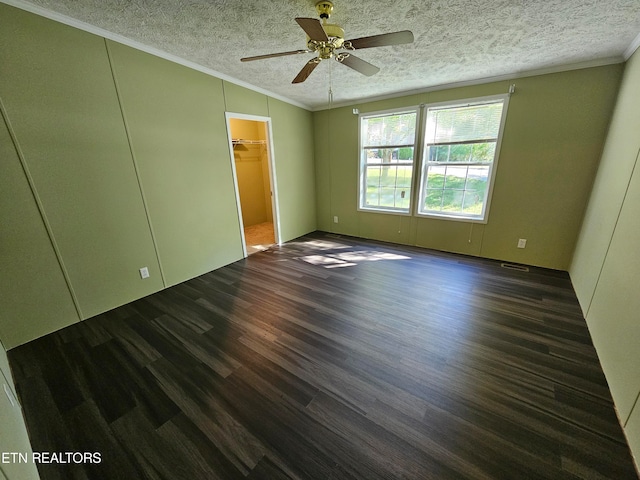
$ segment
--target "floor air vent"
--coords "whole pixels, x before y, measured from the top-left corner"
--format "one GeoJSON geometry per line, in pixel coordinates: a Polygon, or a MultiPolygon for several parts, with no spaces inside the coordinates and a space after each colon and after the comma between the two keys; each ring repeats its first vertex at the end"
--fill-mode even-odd
{"type": "Polygon", "coordinates": [[[529,272],[529,268],[525,266],[515,264],[507,263],[501,263],[501,267],[504,268],[526,272],[529,272]]]}

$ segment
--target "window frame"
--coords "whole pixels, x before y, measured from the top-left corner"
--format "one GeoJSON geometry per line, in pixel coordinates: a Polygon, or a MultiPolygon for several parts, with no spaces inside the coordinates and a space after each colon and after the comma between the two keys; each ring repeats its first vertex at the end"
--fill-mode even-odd
{"type": "MultiPolygon", "coordinates": [[[[421,110],[420,143],[419,171],[415,207],[413,214],[418,217],[486,224],[488,220],[498,163],[508,108],[510,94],[493,95],[425,104],[421,110]],[[434,163],[428,161],[428,153],[429,145],[426,139],[426,129],[429,109],[448,107],[452,108],[497,102],[501,100],[503,105],[499,127],[495,145],[495,151],[493,160],[489,165],[488,186],[481,216],[472,216],[463,213],[423,212],[422,207],[424,200],[424,191],[428,167],[434,163]]],[[[464,163],[468,166],[479,165],[479,163],[464,163]]],[[[457,165],[448,163],[444,165],[457,165]]]]}
{"type": "MultiPolygon", "coordinates": [[[[389,214],[405,216],[412,216],[414,212],[416,180],[420,167],[420,140],[422,127],[421,110],[419,105],[410,106],[384,110],[367,112],[358,114],[358,189],[357,210],[363,212],[383,214],[389,214]],[[380,117],[394,115],[410,114],[408,113],[415,113],[416,117],[414,141],[413,144],[413,158],[411,164],[411,176],[409,200],[409,204],[407,209],[403,209],[390,207],[376,207],[366,206],[366,195],[367,191],[366,180],[367,163],[364,153],[366,148],[363,144],[364,139],[362,133],[362,120],[365,118],[380,117]]],[[[390,147],[399,148],[404,146],[389,145],[390,147]]]]}

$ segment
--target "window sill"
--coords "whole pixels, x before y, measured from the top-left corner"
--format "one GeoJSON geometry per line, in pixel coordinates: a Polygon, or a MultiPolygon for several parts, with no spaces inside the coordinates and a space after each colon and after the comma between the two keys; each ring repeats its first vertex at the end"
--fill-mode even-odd
{"type": "Polygon", "coordinates": [[[471,217],[459,215],[440,214],[434,213],[422,213],[418,212],[415,216],[419,218],[424,218],[444,220],[459,221],[461,222],[472,223],[486,224],[488,220],[485,215],[485,218],[479,217],[471,217]]]}
{"type": "Polygon", "coordinates": [[[368,213],[385,214],[389,214],[403,216],[412,216],[410,211],[386,209],[377,208],[373,208],[359,207],[357,210],[360,212],[368,213]]]}

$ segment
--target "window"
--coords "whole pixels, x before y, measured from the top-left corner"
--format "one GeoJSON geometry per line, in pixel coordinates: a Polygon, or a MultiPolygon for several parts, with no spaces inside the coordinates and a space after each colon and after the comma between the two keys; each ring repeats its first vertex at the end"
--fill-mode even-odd
{"type": "Polygon", "coordinates": [[[486,223],[502,133],[507,110],[508,94],[421,106],[404,110],[369,113],[359,116],[360,129],[359,210],[386,213],[407,214],[486,223]],[[422,152],[419,163],[415,162],[416,152],[422,152]],[[414,166],[420,174],[414,176],[414,166]]]}
{"type": "Polygon", "coordinates": [[[360,163],[359,208],[365,210],[410,214],[414,163],[414,155],[416,151],[416,128],[418,117],[418,109],[397,112],[369,114],[360,116],[360,163]]]}
{"type": "Polygon", "coordinates": [[[425,131],[418,205],[418,214],[423,215],[481,221],[486,221],[488,206],[506,108],[507,96],[478,99],[479,100],[427,106],[425,110],[425,131]]]}

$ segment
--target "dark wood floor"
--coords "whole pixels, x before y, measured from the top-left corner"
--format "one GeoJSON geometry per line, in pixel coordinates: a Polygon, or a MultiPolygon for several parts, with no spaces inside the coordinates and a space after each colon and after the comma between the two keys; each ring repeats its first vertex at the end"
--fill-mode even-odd
{"type": "Polygon", "coordinates": [[[101,464],[39,464],[42,479],[381,479],[637,479],[636,473],[612,404],[610,394],[567,274],[539,269],[523,272],[503,268],[496,262],[316,233],[251,257],[9,351],[34,450],[48,452],[101,452],[101,464]]]}

